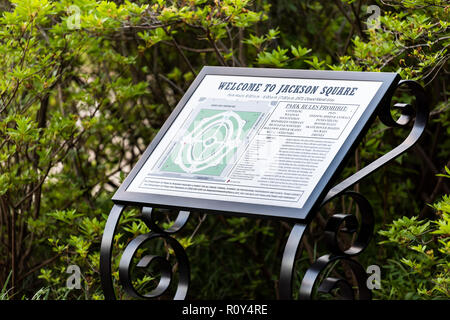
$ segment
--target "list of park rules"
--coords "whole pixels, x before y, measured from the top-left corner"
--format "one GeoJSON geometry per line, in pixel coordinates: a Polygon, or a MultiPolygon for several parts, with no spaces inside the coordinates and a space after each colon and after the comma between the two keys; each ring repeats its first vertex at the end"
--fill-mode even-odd
{"type": "Polygon", "coordinates": [[[302,208],[317,184],[380,87],[382,82],[233,76],[207,75],[195,91],[129,186],[127,191],[213,200],[217,200],[296,208],[302,208]]]}

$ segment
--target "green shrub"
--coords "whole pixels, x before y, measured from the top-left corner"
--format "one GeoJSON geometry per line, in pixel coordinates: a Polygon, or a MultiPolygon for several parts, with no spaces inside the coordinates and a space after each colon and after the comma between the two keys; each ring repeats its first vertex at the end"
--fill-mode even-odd
{"type": "MultiPolygon", "coordinates": [[[[388,230],[378,232],[386,239],[379,244],[386,244],[392,247],[395,256],[389,259],[386,268],[387,279],[382,281],[384,294],[389,298],[402,299],[446,299],[450,298],[450,195],[444,195],[441,200],[433,204],[433,208],[437,211],[437,219],[433,221],[427,220],[419,220],[415,217],[410,218],[404,217],[393,222],[388,230]]],[[[446,168],[448,175],[450,170],[446,168]]]]}
{"type": "MultiPolygon", "coordinates": [[[[448,137],[450,121],[445,67],[448,60],[448,8],[440,1],[379,2],[382,12],[379,28],[370,29],[365,25],[367,4],[363,1],[324,2],[320,1],[211,1],[207,0],[177,1],[14,0],[0,2],[0,281],[3,298],[102,299],[98,270],[100,241],[113,193],[142,154],[203,65],[378,71],[398,72],[405,78],[413,78],[425,84],[433,108],[426,136],[416,150],[417,157],[401,157],[357,187],[372,202],[377,219],[377,228],[383,228],[399,212],[420,212],[421,216],[433,215],[425,204],[434,201],[438,192],[448,189],[446,182],[431,179],[444,165],[450,150],[448,137]],[[79,265],[83,278],[81,291],[66,289],[67,267],[72,264],[79,265]]],[[[192,296],[196,298],[273,298],[276,294],[280,258],[290,226],[285,223],[257,219],[225,217],[195,213],[184,232],[176,237],[185,246],[192,263],[192,296]]],[[[401,142],[401,136],[376,121],[342,174],[343,178],[401,142]]],[[[137,210],[133,209],[125,214],[116,237],[113,266],[117,270],[119,252],[133,236],[148,231],[137,217],[137,210]]],[[[320,233],[309,235],[304,261],[318,256],[320,233]]],[[[381,254],[373,248],[366,254],[381,265],[387,257],[394,257],[397,251],[390,247],[381,254]]],[[[140,279],[139,286],[154,285],[154,278],[140,279]]]]}

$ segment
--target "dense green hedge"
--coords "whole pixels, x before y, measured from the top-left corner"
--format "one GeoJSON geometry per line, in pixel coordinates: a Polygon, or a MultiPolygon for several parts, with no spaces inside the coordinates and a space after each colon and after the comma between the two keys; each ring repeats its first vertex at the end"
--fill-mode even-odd
{"type": "MultiPolygon", "coordinates": [[[[175,1],[14,0],[0,2],[0,281],[3,298],[60,298],[93,299],[102,298],[99,280],[99,246],[107,215],[112,205],[111,196],[157,132],[203,65],[375,71],[395,71],[403,77],[420,81],[425,87],[432,107],[429,126],[419,145],[356,187],[372,202],[377,219],[375,240],[360,258],[363,265],[378,264],[382,269],[382,288],[373,292],[376,299],[449,297],[449,197],[440,199],[443,194],[450,194],[449,180],[439,175],[450,162],[450,107],[448,101],[449,7],[445,0],[374,1],[350,0],[321,1],[303,0],[183,0],[175,1]],[[66,289],[67,267],[73,264],[80,266],[83,277],[82,289],[66,289]],[[438,220],[434,222],[404,218],[391,225],[392,221],[404,216],[438,220]]],[[[206,217],[198,211],[178,238],[186,249],[192,263],[191,298],[276,298],[281,253],[291,226],[283,222],[211,215],[206,217]]],[[[408,133],[388,128],[376,122],[357,150],[341,177],[347,176],[398,144],[408,133]]],[[[136,235],[147,231],[133,208],[124,216],[115,244],[115,271],[118,264],[120,250],[136,235]]],[[[313,223],[304,243],[305,252],[298,262],[311,261],[324,252],[320,241],[324,218],[313,223]]],[[[352,207],[346,200],[327,206],[321,216],[352,207]]],[[[154,278],[147,276],[135,281],[142,288],[154,285],[154,278]]],[[[298,263],[299,280],[308,263],[298,263]]],[[[155,250],[164,250],[161,242],[155,250]]]]}

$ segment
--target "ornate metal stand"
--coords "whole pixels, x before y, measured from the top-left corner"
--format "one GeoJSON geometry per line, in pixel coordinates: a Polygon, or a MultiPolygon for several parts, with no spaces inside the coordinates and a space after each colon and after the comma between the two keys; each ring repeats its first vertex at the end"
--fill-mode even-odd
{"type": "MultiPolygon", "coordinates": [[[[130,275],[132,264],[132,260],[135,256],[139,248],[149,241],[158,238],[164,239],[170,246],[174,252],[178,262],[179,277],[177,289],[174,298],[176,300],[181,300],[185,298],[188,290],[190,278],[190,272],[188,259],[184,249],[179,242],[170,236],[182,229],[188,220],[190,213],[187,211],[180,211],[173,225],[167,229],[161,229],[155,222],[152,208],[147,207],[143,207],[141,218],[145,223],[153,232],[141,235],[129,242],[122,255],[119,265],[119,277],[124,290],[131,296],[137,298],[155,298],[164,294],[169,287],[172,281],[172,267],[164,257],[151,255],[146,255],[140,259],[136,267],[145,268],[153,262],[158,261],[161,267],[161,278],[156,288],[152,291],[144,295],[140,294],[133,286],[130,275]]],[[[112,247],[114,239],[114,234],[125,206],[121,205],[114,205],[107,220],[101,245],[100,263],[101,281],[106,300],[107,299],[115,299],[115,295],[112,278],[111,269],[111,265],[112,247]]]]}
{"type": "MultiPolygon", "coordinates": [[[[408,104],[396,104],[392,106],[402,111],[399,119],[393,120],[391,113],[391,98],[380,107],[378,116],[383,123],[390,127],[404,127],[414,120],[413,128],[408,136],[400,145],[332,188],[321,203],[321,207],[332,200],[345,195],[351,197],[358,206],[361,214],[360,222],[353,214],[334,214],[327,222],[325,229],[325,240],[330,254],[324,255],[317,259],[306,272],[301,282],[299,294],[300,299],[312,299],[316,287],[319,292],[329,293],[336,288],[340,288],[341,297],[347,299],[371,299],[371,292],[366,286],[367,274],[363,267],[353,258],[361,253],[368,245],[371,239],[374,227],[374,217],[372,207],[366,198],[357,192],[349,191],[351,187],[376,170],[406,151],[416,143],[425,129],[428,117],[427,100],[423,89],[418,83],[408,80],[398,82],[397,88],[405,85],[411,90],[416,99],[415,108],[408,104]],[[329,269],[336,262],[345,262],[352,272],[356,281],[358,288],[356,296],[352,287],[346,280],[333,277],[327,277],[321,280],[324,271],[329,269]],[[346,250],[341,249],[337,234],[345,222],[345,232],[352,234],[358,232],[352,245],[346,250]]],[[[172,249],[177,259],[179,276],[174,299],[185,299],[188,290],[190,278],[189,262],[183,247],[171,235],[177,232],[185,225],[188,220],[190,213],[186,211],[180,211],[172,227],[165,229],[160,228],[155,222],[152,212],[152,208],[142,207],[142,219],[152,232],[141,235],[129,242],[122,255],[119,266],[119,277],[124,290],[133,297],[140,298],[154,298],[160,296],[166,292],[172,281],[172,267],[166,259],[160,256],[146,255],[141,258],[136,267],[145,268],[153,262],[159,262],[161,269],[161,277],[157,286],[152,292],[142,295],[133,287],[130,274],[133,260],[139,248],[149,241],[158,238],[164,239],[172,249]]],[[[283,255],[279,283],[280,299],[292,299],[294,273],[296,256],[300,253],[300,244],[308,227],[308,224],[298,223],[293,226],[288,238],[283,255]]],[[[112,248],[116,229],[125,206],[115,204],[111,211],[106,224],[101,245],[100,267],[102,286],[106,299],[115,299],[111,270],[112,248]]]]}

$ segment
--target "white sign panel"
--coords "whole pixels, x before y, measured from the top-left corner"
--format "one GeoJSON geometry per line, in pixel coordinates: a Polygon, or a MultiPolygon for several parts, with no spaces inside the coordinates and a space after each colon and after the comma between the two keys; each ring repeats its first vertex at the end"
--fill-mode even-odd
{"type": "Polygon", "coordinates": [[[295,208],[302,208],[327,168],[380,87],[382,81],[364,81],[278,78],[251,76],[206,75],[159,143],[128,187],[127,192],[133,192],[218,200],[295,208]]]}

